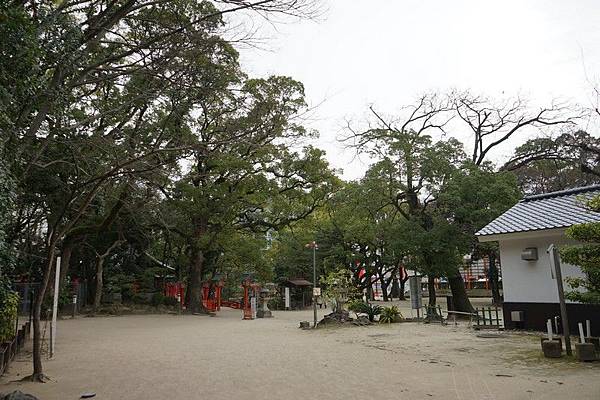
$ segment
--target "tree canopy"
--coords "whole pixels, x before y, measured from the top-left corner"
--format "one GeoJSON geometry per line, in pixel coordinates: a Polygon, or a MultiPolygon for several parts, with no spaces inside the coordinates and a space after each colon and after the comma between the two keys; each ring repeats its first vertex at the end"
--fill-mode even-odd
{"type": "MultiPolygon", "coordinates": [[[[596,304],[600,304],[600,223],[587,223],[572,226],[567,231],[567,236],[581,243],[580,245],[575,245],[562,248],[560,252],[563,261],[581,267],[584,277],[580,278],[572,277],[566,279],[573,290],[567,293],[565,297],[570,300],[585,303],[596,304]]],[[[596,211],[600,210],[600,197],[596,197],[588,202],[587,206],[596,211]]]]}
{"type": "MultiPolygon", "coordinates": [[[[78,280],[90,287],[87,302],[98,312],[104,295],[119,294],[127,301],[158,290],[155,279],[169,279],[185,284],[187,310],[202,313],[202,283],[224,276],[232,293],[248,272],[263,282],[310,275],[313,260],[305,245],[316,240],[319,276],[338,278],[368,292],[377,280],[385,294],[403,292],[403,268],[416,270],[430,279],[430,303],[435,304],[434,278],[448,277],[458,310],[471,311],[460,272],[465,254],[494,258],[498,249],[476,243],[474,233],[517,201],[521,194],[597,182],[600,143],[592,135],[572,129],[578,117],[559,103],[533,110],[521,99],[495,100],[465,92],[424,94],[389,117],[372,105],[365,123],[347,126],[344,143],[372,159],[362,179],[345,182],[327,161],[325,152],[309,143],[317,134],[306,127],[303,116],[308,109],[304,85],[290,76],[249,77],[240,61],[237,44],[252,37],[231,35],[238,28],[225,16],[242,12],[270,20],[276,15],[312,17],[319,9],[313,0],[209,1],[183,0],[68,0],[57,2],[3,2],[0,6],[0,192],[0,257],[3,276],[39,282],[34,308],[33,380],[43,380],[40,317],[59,255],[61,289],[78,280]],[[553,127],[574,130],[552,139],[535,138],[518,148],[510,161],[500,169],[488,161],[490,152],[524,129],[553,127]],[[471,148],[447,133],[454,117],[470,135],[471,148]]],[[[583,266],[590,279],[576,282],[595,296],[595,274],[573,249],[564,253],[583,266]]],[[[572,234],[591,244],[593,227],[573,228],[572,234]]]]}

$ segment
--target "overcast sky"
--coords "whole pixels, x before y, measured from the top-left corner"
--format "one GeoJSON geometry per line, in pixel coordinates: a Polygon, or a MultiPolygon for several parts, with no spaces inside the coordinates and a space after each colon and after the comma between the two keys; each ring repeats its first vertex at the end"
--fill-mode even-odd
{"type": "MultiPolygon", "coordinates": [[[[411,104],[419,93],[430,91],[445,91],[451,88],[466,89],[496,97],[518,94],[529,97],[532,107],[546,105],[556,97],[589,106],[594,102],[591,82],[598,82],[600,77],[600,2],[596,0],[504,0],[500,1],[460,0],[331,0],[323,2],[325,11],[317,21],[303,21],[263,28],[262,34],[271,37],[263,46],[268,50],[242,49],[242,64],[251,76],[288,75],[304,83],[310,105],[319,105],[309,125],[321,133],[316,144],[327,151],[328,158],[334,167],[343,169],[345,178],[354,179],[362,176],[369,160],[354,160],[354,154],[336,141],[347,118],[357,121],[364,117],[370,103],[390,114],[403,105],[411,104]]],[[[519,137],[492,156],[497,161],[505,160],[512,149],[527,137],[519,137]]],[[[452,133],[461,139],[465,138],[465,131],[452,133]]]]}

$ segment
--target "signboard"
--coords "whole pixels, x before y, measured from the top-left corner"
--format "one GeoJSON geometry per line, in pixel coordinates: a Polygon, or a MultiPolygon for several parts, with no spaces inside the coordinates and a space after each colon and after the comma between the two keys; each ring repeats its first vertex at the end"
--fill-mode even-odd
{"type": "Polygon", "coordinates": [[[422,301],[421,280],[421,276],[409,276],[410,297],[411,303],[411,308],[419,310],[422,306],[422,301]]]}
{"type": "Polygon", "coordinates": [[[290,309],[291,308],[290,289],[289,287],[285,287],[285,307],[286,309],[290,309]]]}
{"type": "Polygon", "coordinates": [[[313,296],[315,296],[316,297],[321,295],[321,289],[320,287],[317,287],[313,288],[313,296]]]}

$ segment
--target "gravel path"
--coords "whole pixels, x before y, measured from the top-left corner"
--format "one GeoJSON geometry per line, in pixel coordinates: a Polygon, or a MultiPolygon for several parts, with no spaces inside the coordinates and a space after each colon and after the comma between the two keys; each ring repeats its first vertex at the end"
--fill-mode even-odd
{"type": "Polygon", "coordinates": [[[97,392],[97,399],[313,399],[458,399],[600,399],[600,363],[584,364],[562,360],[551,361],[541,358],[537,336],[509,334],[500,339],[480,338],[465,325],[447,326],[406,323],[378,326],[303,331],[298,329],[298,321],[311,319],[312,311],[274,312],[275,318],[242,322],[239,310],[223,309],[217,317],[161,315],[84,318],[59,321],[57,354],[54,360],[45,361],[46,372],[54,381],[46,384],[26,384],[10,382],[30,372],[30,356],[25,352],[0,382],[0,392],[17,389],[37,395],[41,400],[78,399],[81,392],[97,392]]]}

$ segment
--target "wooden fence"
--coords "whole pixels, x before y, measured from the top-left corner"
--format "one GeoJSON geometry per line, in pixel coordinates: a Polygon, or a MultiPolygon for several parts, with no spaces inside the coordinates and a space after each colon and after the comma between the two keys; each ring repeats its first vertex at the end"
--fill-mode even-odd
{"type": "Polygon", "coordinates": [[[21,325],[16,334],[11,341],[0,343],[0,376],[6,372],[10,364],[25,345],[30,336],[31,323],[28,321],[21,325]]]}

